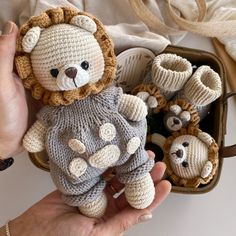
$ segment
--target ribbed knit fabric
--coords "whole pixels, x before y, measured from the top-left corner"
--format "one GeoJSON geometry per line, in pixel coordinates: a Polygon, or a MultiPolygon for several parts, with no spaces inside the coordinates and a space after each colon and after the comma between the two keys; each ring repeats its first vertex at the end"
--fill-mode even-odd
{"type": "Polygon", "coordinates": [[[222,83],[220,78],[218,74],[208,66],[200,66],[196,71],[189,80],[181,91],[176,95],[175,99],[183,99],[190,103],[198,110],[199,116],[203,119],[207,113],[210,107],[209,105],[214,101],[221,96],[222,92],[222,83]]]}
{"type": "MultiPolygon", "coordinates": [[[[38,116],[39,121],[42,122],[47,129],[46,141],[46,147],[50,160],[51,173],[53,181],[61,192],[65,195],[64,198],[66,203],[73,206],[78,206],[81,211],[91,215],[94,210],[94,215],[100,215],[104,208],[99,208],[93,204],[97,203],[105,206],[105,201],[102,196],[105,183],[101,178],[101,174],[107,170],[110,166],[116,166],[118,175],[124,183],[130,183],[136,181],[147,174],[153,167],[154,161],[149,159],[144,147],[146,138],[146,120],[144,119],[138,122],[128,121],[125,115],[119,113],[119,108],[123,97],[121,88],[111,87],[96,95],[91,95],[85,99],[76,101],[72,105],[56,107],[48,106],[43,107],[38,116]],[[86,205],[88,209],[83,208],[86,205]]],[[[151,183],[149,183],[149,190],[151,187],[151,183]]],[[[150,195],[146,197],[150,200],[150,195]]],[[[138,197],[137,201],[141,200],[138,197]]]]}
{"type": "Polygon", "coordinates": [[[191,179],[195,177],[200,176],[205,164],[207,163],[208,159],[208,147],[206,144],[196,137],[191,135],[183,135],[178,137],[174,140],[169,153],[171,166],[176,175],[182,178],[189,179],[191,179]],[[176,154],[178,150],[182,150],[183,151],[183,155],[180,159],[176,154]],[[183,162],[187,162],[188,163],[188,167],[184,167],[183,162]],[[182,145],[187,142],[189,146],[185,147],[182,145]]]}
{"type": "Polygon", "coordinates": [[[170,100],[175,94],[178,91],[182,88],[190,77],[192,73],[192,66],[190,62],[186,59],[181,57],[174,54],[160,54],[154,59],[152,69],[152,82],[160,89],[161,93],[165,96],[167,100],[170,100]]]}

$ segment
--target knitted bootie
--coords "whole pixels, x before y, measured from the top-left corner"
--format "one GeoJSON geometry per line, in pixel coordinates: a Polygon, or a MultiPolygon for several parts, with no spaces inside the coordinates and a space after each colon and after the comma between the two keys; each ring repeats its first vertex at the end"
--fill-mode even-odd
{"type": "Polygon", "coordinates": [[[182,89],[185,84],[192,74],[192,66],[190,62],[186,59],[181,57],[174,54],[162,54],[157,56],[154,60],[152,68],[152,83],[156,85],[160,90],[162,94],[167,99],[165,100],[170,100],[176,93],[177,92],[182,89]]]}
{"type": "Polygon", "coordinates": [[[218,74],[208,66],[200,66],[186,84],[182,90],[177,94],[174,100],[180,99],[184,99],[185,100],[194,106],[197,110],[201,119],[203,119],[207,114],[209,110],[210,106],[211,103],[221,96],[222,92],[222,83],[220,78],[218,74]]]}

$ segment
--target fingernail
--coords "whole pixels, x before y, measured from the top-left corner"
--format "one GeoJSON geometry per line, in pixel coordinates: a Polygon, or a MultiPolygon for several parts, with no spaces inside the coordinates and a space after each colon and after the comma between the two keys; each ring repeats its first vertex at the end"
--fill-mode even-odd
{"type": "Polygon", "coordinates": [[[13,29],[13,23],[9,21],[9,22],[6,23],[3,28],[2,35],[6,35],[11,34],[11,33],[13,29]]]}
{"type": "Polygon", "coordinates": [[[14,159],[11,157],[12,158],[8,158],[3,160],[0,159],[0,171],[3,171],[8,168],[14,163],[14,159]]]}
{"type": "Polygon", "coordinates": [[[145,222],[151,220],[152,218],[152,214],[145,214],[147,215],[143,215],[139,217],[139,222],[142,223],[140,222],[145,222]]]}

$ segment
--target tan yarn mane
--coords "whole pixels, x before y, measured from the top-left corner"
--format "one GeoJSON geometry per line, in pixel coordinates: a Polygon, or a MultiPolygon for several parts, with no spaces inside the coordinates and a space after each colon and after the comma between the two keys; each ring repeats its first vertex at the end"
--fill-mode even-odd
{"type": "Polygon", "coordinates": [[[56,8],[43,12],[41,15],[32,17],[28,22],[21,27],[19,35],[17,41],[17,52],[15,60],[18,73],[23,82],[24,86],[28,89],[32,91],[32,95],[35,99],[40,100],[46,105],[60,106],[61,105],[68,105],[72,103],[78,99],[83,99],[92,94],[97,94],[109,85],[113,80],[115,76],[116,70],[116,57],[115,57],[113,44],[109,37],[106,33],[104,27],[100,21],[94,17],[86,13],[70,8],[56,8]],[[97,31],[94,35],[100,46],[103,53],[105,63],[105,67],[104,72],[102,77],[99,81],[94,84],[88,84],[80,88],[70,91],[50,91],[42,87],[35,76],[32,67],[31,63],[30,54],[23,51],[22,42],[24,35],[33,27],[39,26],[41,28],[47,28],[53,25],[65,23],[69,24],[72,18],[77,15],[84,15],[89,17],[94,20],[97,26],[97,31]]]}
{"type": "Polygon", "coordinates": [[[189,125],[191,125],[195,127],[197,127],[199,126],[200,118],[196,109],[189,103],[182,99],[176,99],[178,100],[168,102],[166,106],[165,106],[163,110],[166,112],[170,112],[170,107],[174,105],[179,105],[183,111],[188,111],[190,113],[191,117],[189,123],[189,125]]]}
{"type": "Polygon", "coordinates": [[[176,175],[172,169],[170,161],[169,151],[174,140],[178,137],[184,135],[192,135],[198,137],[199,132],[203,132],[196,127],[190,126],[186,129],[182,129],[178,132],[174,132],[166,141],[163,149],[164,151],[164,162],[166,163],[167,167],[166,171],[168,175],[175,185],[180,186],[197,188],[200,184],[205,184],[209,182],[214,176],[217,170],[219,161],[218,158],[218,146],[214,140],[208,149],[208,160],[212,162],[213,166],[212,172],[210,174],[207,178],[203,178],[199,176],[192,179],[185,179],[180,177],[176,175]]]}
{"type": "Polygon", "coordinates": [[[131,93],[134,95],[136,95],[140,92],[147,92],[152,96],[153,96],[157,99],[158,103],[158,105],[157,107],[153,109],[154,113],[158,113],[163,107],[165,107],[167,102],[163,95],[161,93],[159,89],[156,85],[150,84],[140,84],[133,89],[131,93]]]}

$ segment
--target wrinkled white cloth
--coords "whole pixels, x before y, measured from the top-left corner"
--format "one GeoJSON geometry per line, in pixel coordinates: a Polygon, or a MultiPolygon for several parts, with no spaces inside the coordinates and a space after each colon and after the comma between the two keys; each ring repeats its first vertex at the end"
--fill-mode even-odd
{"type": "MultiPolygon", "coordinates": [[[[169,36],[161,36],[157,29],[152,32],[136,15],[130,5],[128,0],[20,0],[0,0],[0,29],[6,20],[12,20],[21,25],[28,20],[30,16],[40,14],[41,11],[58,6],[65,6],[76,7],[81,10],[89,12],[99,18],[105,25],[108,33],[113,39],[117,53],[131,47],[145,47],[150,49],[157,54],[164,50],[165,47],[170,43],[175,44],[179,42],[184,35],[167,37],[169,36]]],[[[236,20],[236,0],[207,0],[207,14],[204,20],[206,21],[215,20],[236,20]]],[[[194,0],[172,0],[172,6],[185,18],[192,21],[196,20],[198,16],[197,6],[194,0]]],[[[146,0],[145,2],[153,12],[155,14],[169,26],[176,27],[168,12],[167,1],[165,0],[146,0]]],[[[236,60],[236,39],[232,37],[230,38],[219,38],[220,41],[226,45],[226,49],[231,56],[236,60]]]]}

